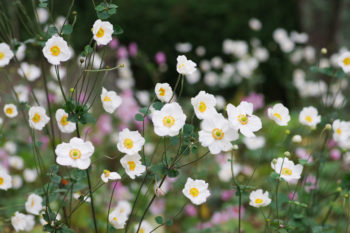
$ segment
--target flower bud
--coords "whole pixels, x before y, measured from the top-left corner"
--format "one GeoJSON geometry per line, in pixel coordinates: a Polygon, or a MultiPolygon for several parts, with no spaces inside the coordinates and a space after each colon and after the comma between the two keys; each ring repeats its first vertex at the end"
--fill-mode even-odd
{"type": "Polygon", "coordinates": [[[325,130],[331,130],[332,128],[331,123],[330,125],[329,123],[325,125],[325,130]]]}
{"type": "Polygon", "coordinates": [[[165,195],[165,193],[161,188],[157,187],[155,189],[155,193],[157,197],[161,197],[165,195]]]}
{"type": "Polygon", "coordinates": [[[273,164],[277,164],[277,159],[273,159],[272,162],[273,164]]]}
{"type": "Polygon", "coordinates": [[[239,148],[237,144],[233,145],[233,150],[238,150],[239,148]]]}
{"type": "Polygon", "coordinates": [[[321,51],[322,54],[327,54],[327,49],[326,48],[322,48],[321,51]]]}
{"type": "Polygon", "coordinates": [[[286,157],[290,157],[291,155],[289,151],[285,151],[284,154],[286,157]]]}
{"type": "Polygon", "coordinates": [[[285,132],[288,136],[290,134],[290,130],[287,129],[285,132]]]}
{"type": "Polygon", "coordinates": [[[292,139],[292,142],[295,143],[301,143],[302,139],[303,138],[299,135],[294,135],[292,139]]]}

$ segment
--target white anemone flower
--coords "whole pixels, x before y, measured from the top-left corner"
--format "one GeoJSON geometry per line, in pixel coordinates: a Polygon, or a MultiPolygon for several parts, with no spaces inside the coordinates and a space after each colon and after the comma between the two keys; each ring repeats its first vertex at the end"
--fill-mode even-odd
{"type": "Polygon", "coordinates": [[[287,126],[289,121],[290,121],[290,117],[288,108],[286,108],[283,104],[279,103],[277,104],[276,104],[271,108],[268,109],[268,117],[276,122],[278,125],[283,126],[287,126]]]}
{"type": "Polygon", "coordinates": [[[72,122],[68,121],[68,118],[69,114],[64,111],[66,110],[62,109],[58,109],[56,112],[55,116],[59,129],[62,133],[72,133],[76,128],[76,124],[72,122]]]}
{"type": "Polygon", "coordinates": [[[250,201],[249,204],[250,205],[257,208],[264,207],[270,204],[271,202],[271,198],[270,200],[268,191],[263,192],[263,190],[261,189],[257,189],[259,190],[252,191],[249,196],[250,201]]]}
{"type": "Polygon", "coordinates": [[[29,64],[25,62],[24,62],[20,64],[20,67],[17,72],[21,77],[25,78],[29,81],[34,81],[40,77],[41,75],[41,70],[38,66],[31,64],[29,64]]]}
{"type": "Polygon", "coordinates": [[[29,114],[28,112],[29,118],[29,123],[30,127],[35,129],[41,131],[49,121],[50,119],[51,118],[46,115],[46,110],[42,107],[38,106],[34,106],[29,109],[29,114]]]}
{"type": "Polygon", "coordinates": [[[56,35],[54,35],[47,41],[42,51],[44,55],[50,64],[55,65],[60,65],[61,62],[64,62],[70,59],[71,55],[71,51],[68,46],[67,42],[61,37],[56,35]]]}
{"type": "Polygon", "coordinates": [[[7,117],[12,118],[16,117],[18,115],[18,111],[16,105],[12,104],[5,104],[4,108],[4,112],[7,117]]]}
{"type": "Polygon", "coordinates": [[[249,150],[256,150],[261,148],[264,147],[265,143],[266,142],[265,137],[261,136],[257,136],[253,138],[243,138],[243,142],[249,150]]]}
{"type": "Polygon", "coordinates": [[[139,227],[139,226],[140,225],[136,225],[135,228],[135,233],[150,233],[154,228],[148,221],[144,220],[141,225],[140,228],[139,227]],[[139,230],[138,232],[137,230],[139,228],[139,230]]]}
{"type": "Polygon", "coordinates": [[[186,116],[183,112],[182,108],[181,107],[178,103],[174,102],[173,103],[169,103],[164,105],[160,111],[157,110],[153,111],[152,116],[152,121],[154,126],[154,130],[157,135],[160,136],[174,136],[178,135],[180,130],[181,130],[184,125],[186,120],[186,116]]]}
{"type": "Polygon", "coordinates": [[[102,21],[99,19],[95,21],[95,22],[92,29],[93,37],[97,44],[98,45],[107,45],[111,40],[112,42],[112,35],[114,31],[113,26],[110,22],[106,21],[102,21]]]}
{"type": "Polygon", "coordinates": [[[128,201],[124,200],[119,200],[121,201],[118,201],[117,205],[114,210],[115,211],[126,216],[129,216],[130,212],[131,214],[132,207],[130,203],[128,201]]]}
{"type": "Polygon", "coordinates": [[[0,190],[9,190],[7,189],[12,188],[12,177],[4,170],[0,170],[0,190]]]}
{"type": "Polygon", "coordinates": [[[342,121],[338,119],[333,122],[332,127],[334,132],[333,135],[333,139],[338,142],[348,139],[350,135],[350,122],[344,121],[342,121]]]}
{"type": "Polygon", "coordinates": [[[112,172],[108,170],[104,170],[101,176],[102,181],[105,183],[106,183],[110,180],[117,180],[121,179],[121,176],[116,172],[112,172]]]}
{"type": "Polygon", "coordinates": [[[350,52],[348,51],[343,52],[339,57],[338,60],[338,65],[342,68],[345,73],[349,73],[350,71],[350,52]]]}
{"type": "Polygon", "coordinates": [[[292,161],[287,158],[281,158],[281,157],[276,160],[274,160],[271,162],[271,166],[275,171],[276,173],[280,174],[281,178],[288,182],[292,182],[296,180],[300,179],[303,168],[303,166],[299,164],[295,165],[293,161],[292,161]]]}
{"type": "Polygon", "coordinates": [[[171,86],[167,83],[157,83],[155,87],[155,92],[158,99],[163,102],[169,102],[171,99],[173,95],[173,92],[171,86]]]}
{"type": "Polygon", "coordinates": [[[304,125],[306,125],[312,127],[316,127],[317,124],[321,122],[321,117],[322,116],[318,115],[318,112],[316,108],[312,106],[308,107],[304,107],[300,113],[299,116],[299,122],[304,125]]]}
{"type": "Polygon", "coordinates": [[[14,228],[16,232],[21,231],[27,231],[27,232],[31,231],[34,227],[35,223],[34,216],[32,215],[26,215],[22,213],[18,212],[15,212],[15,215],[11,217],[11,223],[14,228]]]}
{"type": "Polygon", "coordinates": [[[192,203],[196,205],[199,205],[204,203],[210,195],[210,191],[208,189],[208,183],[207,183],[203,180],[194,180],[190,178],[188,178],[184,188],[182,191],[185,196],[186,197],[191,200],[192,203]]]}
{"type": "Polygon", "coordinates": [[[242,101],[236,108],[233,104],[228,104],[227,107],[228,118],[234,128],[238,129],[244,136],[249,137],[255,137],[254,133],[262,128],[262,124],[260,118],[254,115],[253,114],[253,104],[245,101],[242,101]]]}
{"type": "Polygon", "coordinates": [[[56,156],[57,154],[56,161],[57,163],[63,166],[68,166],[78,168],[82,170],[86,169],[90,166],[91,160],[90,158],[94,152],[94,147],[91,142],[88,141],[84,142],[85,141],[79,138],[75,137],[71,139],[69,143],[62,143],[57,146],[55,150],[56,156]]]}
{"type": "Polygon", "coordinates": [[[10,60],[13,58],[14,54],[10,48],[6,43],[0,43],[0,67],[3,67],[9,64],[10,60]]]}
{"type": "Polygon", "coordinates": [[[10,166],[11,167],[18,170],[22,170],[24,166],[24,160],[19,156],[13,155],[12,157],[11,155],[8,161],[8,162],[10,166]]]}
{"type": "Polygon", "coordinates": [[[124,130],[119,133],[117,147],[120,152],[125,153],[130,155],[138,153],[142,148],[145,143],[145,140],[138,131],[130,131],[129,129],[125,128],[124,130]]]}
{"type": "Polygon", "coordinates": [[[43,205],[42,204],[43,198],[40,196],[36,194],[33,193],[29,195],[27,200],[25,204],[25,208],[28,213],[36,215],[39,215],[40,211],[43,209],[43,205]]]}
{"type": "Polygon", "coordinates": [[[121,214],[119,211],[115,211],[115,210],[110,213],[108,218],[111,225],[116,229],[123,229],[128,218],[125,214],[121,214]]]}
{"type": "Polygon", "coordinates": [[[201,125],[201,131],[199,131],[199,140],[203,147],[209,147],[210,153],[214,154],[218,154],[223,151],[225,152],[230,151],[233,147],[231,141],[237,140],[239,136],[237,130],[231,127],[228,120],[224,118],[222,114],[216,113],[209,117],[204,119],[201,125]]]}
{"type": "Polygon", "coordinates": [[[196,115],[198,119],[204,119],[211,116],[211,115],[216,113],[215,104],[216,106],[216,99],[214,95],[207,93],[204,91],[200,91],[195,97],[191,98],[191,104],[192,104],[196,115]]]}
{"type": "Polygon", "coordinates": [[[102,88],[101,99],[103,107],[105,111],[111,114],[120,106],[122,102],[122,98],[114,91],[108,91],[104,88],[102,88]]]}
{"type": "Polygon", "coordinates": [[[177,72],[180,74],[185,75],[189,75],[193,74],[196,70],[196,66],[198,66],[193,61],[186,58],[186,56],[182,55],[181,55],[177,57],[177,72]]]}
{"type": "Polygon", "coordinates": [[[141,163],[141,156],[138,154],[128,155],[128,154],[121,158],[120,162],[128,176],[132,179],[135,179],[135,177],[140,176],[146,171],[146,167],[141,163]]]}

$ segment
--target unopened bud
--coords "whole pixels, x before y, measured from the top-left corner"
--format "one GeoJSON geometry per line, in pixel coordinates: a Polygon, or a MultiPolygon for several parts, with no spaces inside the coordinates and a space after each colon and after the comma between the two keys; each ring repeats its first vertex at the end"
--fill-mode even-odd
{"type": "Polygon", "coordinates": [[[322,48],[321,51],[322,54],[327,54],[327,49],[326,48],[322,48]]]}
{"type": "Polygon", "coordinates": [[[340,188],[339,186],[336,190],[337,192],[341,192],[342,190],[341,186],[340,188]]]}
{"type": "Polygon", "coordinates": [[[277,164],[277,159],[273,159],[272,162],[273,164],[277,164]]]}
{"type": "Polygon", "coordinates": [[[70,92],[72,93],[76,90],[74,88],[70,88],[70,92]]]}
{"type": "Polygon", "coordinates": [[[302,141],[302,137],[299,135],[294,135],[292,139],[292,142],[295,143],[301,143],[302,141]]]}
{"type": "Polygon", "coordinates": [[[80,63],[84,63],[85,59],[82,58],[78,61],[80,61],[80,63]]]}
{"type": "Polygon", "coordinates": [[[288,136],[290,134],[290,130],[286,130],[285,132],[288,136]]]}
{"type": "Polygon", "coordinates": [[[73,11],[72,13],[73,15],[77,15],[77,11],[73,11]]]}
{"type": "Polygon", "coordinates": [[[325,129],[327,130],[331,130],[332,128],[331,123],[330,125],[329,123],[325,125],[325,129]]]}
{"type": "Polygon", "coordinates": [[[290,157],[291,155],[289,151],[285,151],[284,154],[286,157],[290,157]]]}
{"type": "Polygon", "coordinates": [[[123,68],[124,66],[123,62],[122,64],[119,65],[119,67],[123,68]]]}
{"type": "Polygon", "coordinates": [[[349,196],[349,194],[344,194],[344,198],[348,198],[349,196]]]}
{"type": "Polygon", "coordinates": [[[155,189],[155,193],[157,197],[161,197],[165,195],[165,193],[161,188],[157,187],[155,189]]]}
{"type": "Polygon", "coordinates": [[[238,150],[239,148],[237,144],[233,145],[233,150],[238,150]]]}

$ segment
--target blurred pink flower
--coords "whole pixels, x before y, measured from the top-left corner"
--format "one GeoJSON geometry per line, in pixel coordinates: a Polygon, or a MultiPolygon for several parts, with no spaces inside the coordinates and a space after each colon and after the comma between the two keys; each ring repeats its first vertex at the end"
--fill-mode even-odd
{"type": "Polygon", "coordinates": [[[50,140],[50,138],[48,136],[44,135],[40,137],[40,142],[42,143],[41,147],[42,149],[46,149],[50,140]]]}
{"type": "Polygon", "coordinates": [[[0,162],[1,160],[0,164],[1,164],[0,166],[2,166],[6,168],[9,168],[9,166],[8,162],[9,156],[7,152],[3,149],[0,149],[0,162]]]}
{"type": "Polygon", "coordinates": [[[225,190],[223,191],[222,191],[221,195],[221,199],[224,201],[228,201],[235,193],[235,191],[233,190],[225,190]]]}
{"type": "Polygon", "coordinates": [[[339,160],[341,157],[341,151],[337,149],[332,149],[330,152],[330,156],[332,160],[339,160]]]}
{"type": "Polygon", "coordinates": [[[317,189],[317,186],[316,181],[317,183],[316,177],[312,175],[308,175],[304,181],[303,183],[305,190],[305,191],[309,193],[311,190],[316,189],[317,189]]]}
{"type": "Polygon", "coordinates": [[[150,208],[150,212],[155,215],[162,214],[164,212],[165,208],[165,199],[155,199],[155,200],[151,206],[150,208]]]}
{"type": "Polygon", "coordinates": [[[185,213],[190,216],[192,216],[192,217],[197,215],[197,210],[195,206],[191,204],[187,204],[185,207],[185,213]]]}
{"type": "Polygon", "coordinates": [[[99,131],[103,134],[108,134],[112,132],[112,128],[113,129],[110,115],[106,114],[102,114],[99,118],[97,122],[97,127],[98,125],[99,131]]]}
{"type": "Polygon", "coordinates": [[[164,52],[160,51],[156,53],[155,56],[155,60],[158,65],[165,64],[166,62],[166,56],[164,52]]]}
{"type": "Polygon", "coordinates": [[[128,47],[129,49],[129,55],[133,57],[135,57],[137,55],[138,51],[138,46],[135,42],[131,42],[128,47]]]}
{"type": "Polygon", "coordinates": [[[300,148],[300,147],[296,149],[296,154],[298,158],[305,160],[310,163],[311,161],[312,163],[313,159],[311,155],[303,148],[300,148]]]}
{"type": "Polygon", "coordinates": [[[288,197],[289,199],[294,201],[297,200],[298,194],[293,192],[290,192],[288,195],[288,197]]]}
{"type": "Polygon", "coordinates": [[[109,47],[113,49],[117,48],[119,43],[117,38],[113,38],[111,42],[109,43],[109,47]]]}
{"type": "Polygon", "coordinates": [[[128,51],[126,47],[124,46],[122,46],[118,48],[117,53],[117,55],[116,53],[118,59],[120,59],[127,58],[128,56],[128,51]]]}
{"type": "MultiPolygon", "coordinates": [[[[129,187],[124,186],[121,181],[117,181],[117,185],[114,193],[114,197],[118,200],[129,200],[133,198],[128,188],[129,187]]],[[[112,189],[114,186],[115,181],[110,183],[110,188],[112,189]]]]}
{"type": "Polygon", "coordinates": [[[247,96],[242,98],[242,101],[246,101],[252,103],[253,105],[254,110],[256,110],[260,109],[264,107],[264,95],[262,94],[255,93],[251,93],[247,96]]]}

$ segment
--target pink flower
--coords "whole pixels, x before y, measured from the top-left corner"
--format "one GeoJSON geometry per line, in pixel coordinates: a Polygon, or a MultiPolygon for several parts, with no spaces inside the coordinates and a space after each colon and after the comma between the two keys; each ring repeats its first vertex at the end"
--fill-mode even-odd
{"type": "Polygon", "coordinates": [[[133,57],[135,57],[137,55],[138,51],[138,46],[135,42],[131,42],[128,47],[129,47],[129,55],[133,57]]]}
{"type": "Polygon", "coordinates": [[[300,147],[296,149],[296,154],[298,158],[305,160],[310,163],[311,161],[312,163],[313,159],[311,155],[303,148],[300,148],[300,147]]]}
{"type": "Polygon", "coordinates": [[[112,132],[112,124],[110,115],[106,114],[102,114],[99,118],[97,122],[97,127],[98,125],[99,131],[103,134],[108,134],[112,132]]]}
{"type": "Polygon", "coordinates": [[[290,192],[288,195],[288,197],[289,199],[294,201],[297,200],[298,194],[293,192],[290,192]]]}
{"type": "Polygon", "coordinates": [[[185,213],[190,216],[192,216],[192,217],[197,215],[197,210],[195,206],[190,204],[187,204],[185,207],[185,213]]]}
{"type": "Polygon", "coordinates": [[[235,191],[233,190],[225,190],[223,191],[222,191],[221,195],[221,199],[224,201],[228,201],[235,193],[235,191]]]}
{"type": "Polygon", "coordinates": [[[341,154],[340,150],[336,149],[332,149],[330,152],[330,156],[332,160],[339,160],[341,158],[341,154]]]}
{"type": "Polygon", "coordinates": [[[113,38],[111,42],[109,43],[109,47],[113,49],[117,48],[119,43],[117,38],[113,38]]]}
{"type": "Polygon", "coordinates": [[[150,208],[150,212],[155,215],[162,214],[164,212],[165,208],[165,199],[155,199],[155,200],[151,206],[150,208]]]}
{"type": "Polygon", "coordinates": [[[255,93],[251,93],[247,96],[242,98],[242,101],[246,101],[252,103],[253,105],[254,110],[256,110],[260,109],[264,107],[264,95],[262,94],[255,93]]]}
{"type": "Polygon", "coordinates": [[[155,60],[158,65],[161,65],[166,63],[166,56],[164,52],[160,51],[156,53],[155,56],[155,60]]]}
{"type": "MultiPolygon", "coordinates": [[[[117,184],[116,189],[114,193],[114,197],[119,200],[129,200],[133,197],[132,196],[128,188],[128,187],[122,185],[121,181],[117,181],[117,184]]],[[[110,186],[112,190],[113,186],[114,188],[114,183],[116,182],[111,182],[110,186]]]]}
{"type": "Polygon", "coordinates": [[[303,183],[305,190],[305,191],[309,193],[311,190],[316,189],[317,189],[317,184],[316,184],[317,182],[316,177],[312,175],[308,175],[310,176],[307,176],[303,183]]]}
{"type": "Polygon", "coordinates": [[[128,56],[128,51],[126,47],[124,46],[122,46],[118,48],[117,53],[117,58],[120,59],[127,58],[128,56]]]}

